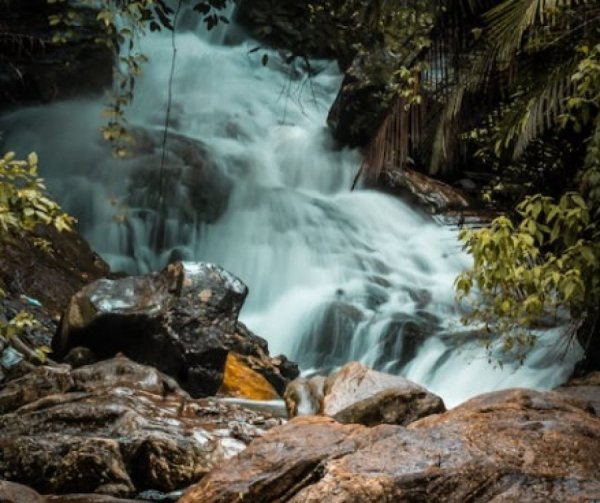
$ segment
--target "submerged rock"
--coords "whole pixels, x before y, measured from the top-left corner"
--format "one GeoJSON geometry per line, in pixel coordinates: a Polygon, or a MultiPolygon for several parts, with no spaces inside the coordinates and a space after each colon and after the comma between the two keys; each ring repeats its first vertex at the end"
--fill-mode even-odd
{"type": "Polygon", "coordinates": [[[347,362],[347,346],[364,317],[363,312],[353,304],[340,300],[335,300],[323,306],[321,310],[314,318],[308,331],[302,339],[296,352],[300,361],[304,366],[322,369],[327,372],[347,362]]]}
{"type": "Polygon", "coordinates": [[[61,359],[73,348],[82,346],[88,348],[99,358],[110,358],[120,351],[135,361],[154,366],[163,372],[174,377],[181,386],[193,396],[214,395],[221,386],[228,352],[234,351],[252,362],[252,369],[260,372],[281,395],[289,379],[297,376],[290,373],[286,366],[282,372],[278,365],[282,360],[269,359],[266,341],[252,333],[237,319],[248,290],[241,281],[216,265],[205,263],[177,263],[170,265],[160,273],[114,280],[101,280],[87,286],[73,296],[63,316],[61,324],[52,344],[56,356],[61,359]]]}
{"type": "Polygon", "coordinates": [[[0,393],[0,474],[9,480],[28,484],[43,493],[98,493],[128,497],[145,490],[158,490],[166,493],[189,486],[218,464],[243,450],[246,444],[280,421],[262,414],[212,400],[193,400],[171,379],[153,368],[137,364],[123,356],[74,370],[65,365],[57,368],[40,367],[18,380],[10,382],[0,393]]]}
{"type": "Polygon", "coordinates": [[[372,370],[357,362],[353,362],[326,378],[318,377],[293,381],[289,386],[285,396],[289,416],[319,414],[331,417],[342,423],[357,423],[369,426],[380,424],[399,424],[406,425],[428,415],[444,412],[445,408],[442,399],[415,383],[400,377],[372,370]]]}
{"type": "Polygon", "coordinates": [[[330,418],[313,417],[296,418],[255,441],[240,455],[212,472],[185,494],[180,503],[223,503],[243,500],[258,503],[277,501],[300,503],[320,502],[339,503],[422,502],[479,502],[500,501],[558,502],[595,500],[600,496],[600,419],[586,411],[581,403],[556,393],[516,389],[482,395],[444,414],[427,417],[408,426],[384,425],[369,428],[357,424],[343,425],[330,418]]]}

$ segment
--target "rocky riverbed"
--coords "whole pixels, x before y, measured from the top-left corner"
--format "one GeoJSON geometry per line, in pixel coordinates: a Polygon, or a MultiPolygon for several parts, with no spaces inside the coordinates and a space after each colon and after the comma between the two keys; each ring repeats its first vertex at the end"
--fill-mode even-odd
{"type": "Polygon", "coordinates": [[[8,319],[23,308],[45,322],[24,332],[21,342],[31,349],[40,343],[53,345],[52,360],[37,362],[32,351],[22,354],[7,340],[2,344],[3,381],[0,388],[0,501],[15,503],[159,501],[189,503],[234,502],[328,502],[557,501],[592,501],[600,497],[600,372],[570,381],[552,392],[512,389],[481,395],[447,411],[441,398],[415,383],[352,362],[328,376],[298,377],[298,367],[283,356],[270,357],[266,342],[237,320],[248,289],[238,278],[210,263],[172,263],[163,272],[134,277],[115,277],[76,235],[61,235],[64,260],[22,245],[3,255],[3,316],[8,319]],[[20,282],[10,281],[10,274],[32,260],[27,252],[41,259],[40,274],[12,273],[20,282]],[[53,295],[49,285],[67,285],[61,296],[53,295]],[[289,418],[279,417],[284,398],[289,418]]]}

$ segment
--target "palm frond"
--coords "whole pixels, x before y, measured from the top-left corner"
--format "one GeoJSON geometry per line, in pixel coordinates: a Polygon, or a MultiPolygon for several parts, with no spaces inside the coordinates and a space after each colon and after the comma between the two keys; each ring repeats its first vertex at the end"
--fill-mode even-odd
{"type": "Polygon", "coordinates": [[[505,128],[506,133],[503,142],[506,148],[512,148],[512,156],[515,160],[519,158],[532,141],[554,126],[558,121],[559,117],[567,111],[567,100],[572,91],[571,74],[565,67],[559,67],[554,69],[546,79],[543,85],[539,87],[534,87],[535,94],[530,97],[524,109],[518,114],[517,119],[513,124],[505,128]]]}

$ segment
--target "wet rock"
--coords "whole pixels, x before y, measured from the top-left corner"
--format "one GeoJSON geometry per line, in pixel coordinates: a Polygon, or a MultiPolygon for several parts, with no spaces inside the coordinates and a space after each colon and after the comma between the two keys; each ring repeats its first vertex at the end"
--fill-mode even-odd
{"type": "Polygon", "coordinates": [[[0,481],[0,501],[3,503],[47,503],[46,499],[38,493],[28,487],[10,482],[4,481],[0,481]]]}
{"type": "Polygon", "coordinates": [[[73,347],[86,347],[99,358],[109,358],[120,352],[136,361],[154,366],[163,372],[174,377],[183,388],[195,397],[214,395],[221,386],[228,352],[233,351],[244,357],[246,364],[266,378],[276,390],[282,394],[288,381],[281,373],[276,363],[268,357],[267,342],[249,331],[237,319],[248,290],[240,280],[217,266],[205,263],[176,263],[168,266],[164,271],[137,277],[127,277],[116,280],[101,280],[89,285],[73,296],[63,316],[60,327],[51,345],[57,358],[63,358],[73,347]]]}
{"type": "Polygon", "coordinates": [[[54,495],[43,496],[29,487],[14,483],[5,481],[0,481],[0,501],[3,503],[142,503],[142,500],[135,500],[116,498],[107,495],[89,494],[54,495]]]}
{"type": "Polygon", "coordinates": [[[108,495],[90,494],[72,494],[70,495],[58,495],[46,496],[46,502],[49,503],[144,503],[143,500],[135,499],[136,500],[117,498],[108,495]]]}
{"type": "Polygon", "coordinates": [[[72,295],[88,283],[109,274],[109,267],[76,232],[59,232],[50,226],[37,226],[30,240],[5,233],[0,241],[0,287],[6,291],[8,297],[0,298],[0,319],[10,319],[20,311],[26,311],[38,320],[40,326],[28,333],[26,339],[32,346],[49,345],[56,327],[56,321],[72,295]],[[45,251],[34,244],[39,239],[44,240],[48,245],[50,251],[45,251]]]}
{"type": "Polygon", "coordinates": [[[420,206],[429,212],[435,214],[467,209],[470,205],[466,195],[460,190],[445,183],[427,176],[411,169],[405,168],[401,172],[395,171],[384,171],[380,176],[378,185],[385,189],[393,192],[413,200],[420,206]]]}
{"type": "Polygon", "coordinates": [[[596,416],[600,416],[600,371],[596,371],[579,378],[575,378],[570,380],[566,383],[555,390],[557,392],[578,400],[585,404],[596,416]]]}
{"type": "Polygon", "coordinates": [[[278,398],[278,394],[270,383],[260,374],[247,365],[242,357],[234,353],[230,352],[228,355],[225,367],[223,382],[219,391],[220,394],[233,397],[240,397],[257,400],[273,400],[278,398]]]}
{"type": "Polygon", "coordinates": [[[307,414],[319,414],[331,417],[342,423],[356,423],[372,426],[378,424],[399,424],[406,425],[428,415],[444,412],[445,408],[442,399],[416,384],[401,377],[374,371],[357,362],[352,362],[323,380],[321,377],[292,382],[286,394],[286,405],[290,417],[307,414]]]}
{"type": "Polygon", "coordinates": [[[89,365],[96,362],[97,358],[94,354],[89,348],[83,347],[76,347],[71,349],[65,357],[64,362],[70,364],[73,368],[77,368],[85,365],[89,365]]]}
{"type": "Polygon", "coordinates": [[[482,395],[444,414],[427,417],[408,426],[382,425],[370,428],[360,425],[342,425],[329,418],[314,417],[296,418],[255,441],[239,456],[210,473],[184,495],[180,503],[223,503],[243,500],[258,503],[274,501],[346,503],[413,502],[480,502],[499,501],[558,502],[595,500],[600,496],[600,419],[581,408],[581,404],[555,393],[516,389],[482,395]]]}
{"type": "Polygon", "coordinates": [[[183,491],[177,491],[166,494],[159,491],[153,490],[148,490],[150,491],[145,491],[136,496],[137,498],[145,501],[149,501],[157,503],[175,503],[183,495],[183,491]]]}
{"type": "Polygon", "coordinates": [[[0,472],[6,479],[27,484],[43,493],[98,493],[121,497],[130,497],[144,490],[156,490],[166,493],[184,488],[197,481],[218,463],[240,452],[250,441],[263,434],[266,429],[282,422],[263,414],[213,400],[193,400],[171,379],[152,368],[137,364],[124,357],[118,358],[73,370],[65,365],[56,369],[40,368],[0,391],[0,402],[5,406],[0,419],[0,472]],[[26,388],[37,385],[37,390],[14,397],[14,390],[26,388]]]}
{"type": "Polygon", "coordinates": [[[22,377],[17,379],[12,380],[0,389],[0,415],[17,409],[26,404],[31,403],[39,399],[52,394],[59,394],[63,393],[74,386],[74,382],[69,366],[51,367],[44,366],[36,368],[22,377]]]}

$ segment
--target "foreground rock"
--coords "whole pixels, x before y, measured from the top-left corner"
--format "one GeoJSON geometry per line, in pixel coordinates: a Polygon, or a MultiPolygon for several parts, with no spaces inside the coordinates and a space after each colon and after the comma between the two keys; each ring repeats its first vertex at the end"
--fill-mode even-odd
{"type": "Polygon", "coordinates": [[[72,371],[68,366],[40,367],[20,379],[8,383],[0,392],[0,474],[7,480],[26,484],[45,494],[98,493],[128,498],[146,490],[157,490],[165,493],[190,486],[218,464],[243,450],[248,442],[264,433],[266,429],[281,422],[264,414],[210,400],[193,400],[171,379],[152,368],[136,364],[123,356],[72,371]]]}
{"type": "Polygon", "coordinates": [[[600,419],[585,410],[584,404],[557,393],[515,389],[482,395],[446,413],[422,419],[408,426],[383,425],[370,428],[360,425],[342,425],[329,418],[312,417],[296,418],[286,425],[273,429],[234,459],[208,475],[182,498],[180,503],[202,503],[250,501],[254,503],[279,502],[377,503],[382,502],[478,502],[501,501],[560,502],[593,500],[600,498],[600,419]]]}
{"type": "Polygon", "coordinates": [[[99,358],[110,358],[120,351],[136,361],[153,366],[176,379],[181,386],[193,396],[214,395],[222,385],[226,360],[230,350],[245,357],[248,365],[262,374],[278,393],[282,394],[289,379],[298,376],[297,368],[283,364],[284,359],[269,359],[266,341],[252,333],[237,319],[248,290],[240,280],[217,266],[205,263],[170,264],[163,272],[114,280],[100,280],[85,287],[71,299],[52,344],[55,355],[59,358],[64,358],[71,349],[82,346],[88,348],[99,358]]]}
{"type": "Polygon", "coordinates": [[[116,498],[105,495],[82,494],[47,496],[43,496],[30,488],[19,484],[4,481],[0,481],[0,501],[3,503],[143,503],[142,500],[136,500],[116,498]]]}
{"type": "Polygon", "coordinates": [[[445,408],[442,399],[415,383],[400,377],[372,370],[356,361],[345,366],[325,379],[319,376],[308,379],[297,379],[289,385],[285,395],[286,407],[290,416],[318,414],[328,416],[342,423],[358,423],[370,426],[378,424],[397,424],[406,425],[428,415],[445,412],[445,408]]]}

